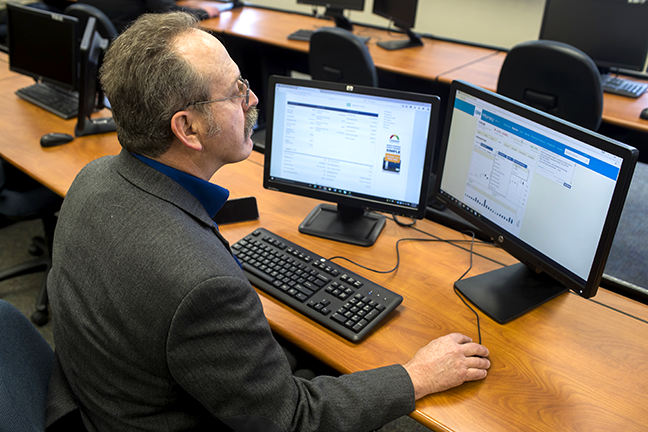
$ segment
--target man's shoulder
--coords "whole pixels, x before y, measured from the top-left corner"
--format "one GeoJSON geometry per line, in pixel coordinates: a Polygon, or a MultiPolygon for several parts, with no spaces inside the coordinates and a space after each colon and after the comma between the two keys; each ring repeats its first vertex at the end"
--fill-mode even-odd
{"type": "Polygon", "coordinates": [[[114,170],[115,160],[118,157],[115,155],[110,155],[101,157],[90,162],[83,167],[75,179],[75,182],[78,182],[79,180],[83,180],[89,177],[101,174],[106,174],[109,172],[114,170]]]}
{"type": "Polygon", "coordinates": [[[85,165],[74,180],[72,187],[76,189],[83,188],[87,190],[104,187],[113,187],[115,182],[119,182],[125,179],[131,182],[141,177],[146,178],[157,173],[149,169],[136,158],[126,151],[123,151],[116,155],[105,156],[94,160],[85,165]]]}

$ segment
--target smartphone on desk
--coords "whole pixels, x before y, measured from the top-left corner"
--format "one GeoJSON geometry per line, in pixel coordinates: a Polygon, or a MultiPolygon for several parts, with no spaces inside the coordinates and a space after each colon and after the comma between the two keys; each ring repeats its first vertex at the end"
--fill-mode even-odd
{"type": "Polygon", "coordinates": [[[252,196],[232,199],[228,200],[213,218],[217,225],[227,224],[246,221],[257,220],[259,217],[256,198],[252,196]]]}

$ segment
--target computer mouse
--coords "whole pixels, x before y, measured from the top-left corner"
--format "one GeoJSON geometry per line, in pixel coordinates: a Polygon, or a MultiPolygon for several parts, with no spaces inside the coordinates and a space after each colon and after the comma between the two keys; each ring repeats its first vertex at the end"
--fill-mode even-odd
{"type": "Polygon", "coordinates": [[[75,138],[71,135],[66,133],[49,133],[42,136],[40,140],[40,145],[43,147],[49,147],[61,145],[70,142],[75,138]]]}
{"type": "Polygon", "coordinates": [[[646,108],[641,112],[640,117],[642,119],[648,120],[648,108],[646,108]]]}

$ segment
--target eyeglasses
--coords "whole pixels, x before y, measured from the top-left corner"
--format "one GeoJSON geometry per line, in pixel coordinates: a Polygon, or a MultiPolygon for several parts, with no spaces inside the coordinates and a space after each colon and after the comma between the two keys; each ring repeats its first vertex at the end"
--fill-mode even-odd
{"type": "Polygon", "coordinates": [[[245,98],[245,105],[248,106],[249,104],[249,100],[250,88],[249,81],[242,77],[238,77],[238,84],[240,95],[225,98],[217,99],[206,101],[194,102],[187,105],[187,107],[194,105],[199,105],[217,102],[234,99],[241,98],[245,98]]]}

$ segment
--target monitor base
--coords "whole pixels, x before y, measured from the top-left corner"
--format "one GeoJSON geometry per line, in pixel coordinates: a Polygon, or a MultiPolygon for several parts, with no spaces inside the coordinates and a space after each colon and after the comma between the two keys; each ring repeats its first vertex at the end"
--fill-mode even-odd
{"type": "Polygon", "coordinates": [[[409,29],[405,29],[405,32],[409,39],[403,40],[397,40],[383,41],[377,42],[377,45],[382,48],[390,51],[408,48],[413,47],[423,46],[424,44],[420,36],[409,29]]]}
{"type": "Polygon", "coordinates": [[[569,290],[545,273],[536,273],[522,263],[513,265],[456,282],[455,286],[463,295],[488,316],[502,325],[528,312],[533,309],[569,290]]]}
{"type": "Polygon", "coordinates": [[[346,243],[362,246],[372,246],[384,227],[386,220],[385,216],[360,209],[324,204],[320,204],[314,208],[299,226],[299,231],[303,233],[346,243]]]}

